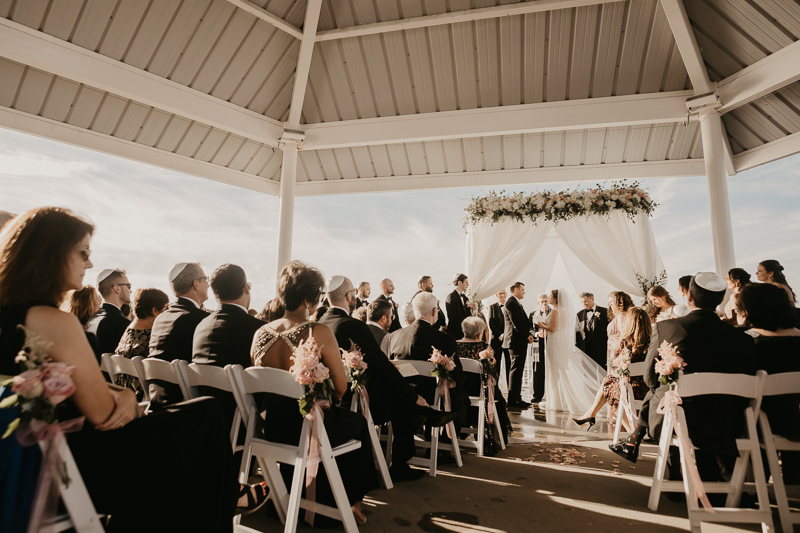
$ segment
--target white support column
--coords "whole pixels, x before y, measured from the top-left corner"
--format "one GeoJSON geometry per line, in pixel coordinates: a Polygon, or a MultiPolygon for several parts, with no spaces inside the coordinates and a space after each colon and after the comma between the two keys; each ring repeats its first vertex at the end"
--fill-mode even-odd
{"type": "Polygon", "coordinates": [[[704,154],[704,161],[709,190],[710,202],[710,211],[715,262],[715,267],[718,274],[725,278],[729,269],[735,267],[735,255],[725,162],[724,142],[722,136],[721,115],[716,109],[700,113],[701,132],[704,154]]]}
{"type": "Polygon", "coordinates": [[[291,260],[293,231],[296,174],[298,154],[298,142],[294,140],[282,139],[281,146],[283,153],[280,187],[280,195],[279,228],[276,271],[276,276],[280,273],[281,269],[291,260]]]}

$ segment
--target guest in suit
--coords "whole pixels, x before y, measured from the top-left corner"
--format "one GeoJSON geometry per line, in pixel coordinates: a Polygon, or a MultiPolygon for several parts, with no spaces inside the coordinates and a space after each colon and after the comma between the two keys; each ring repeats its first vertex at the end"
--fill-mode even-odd
{"type": "Polygon", "coordinates": [[[582,292],[580,297],[583,308],[577,315],[578,322],[576,336],[576,346],[605,369],[607,362],[608,337],[607,330],[609,322],[606,308],[596,305],[594,295],[588,292],[582,292]]]}
{"type": "Polygon", "coordinates": [[[61,310],[71,313],[77,316],[79,321],[83,327],[90,345],[95,354],[99,353],[96,335],[85,330],[85,328],[90,318],[98,312],[102,304],[99,294],[92,285],[87,285],[78,290],[69,291],[64,302],[61,307],[61,310]]]}
{"type": "MultiPolygon", "coordinates": [[[[171,361],[178,359],[192,361],[193,338],[196,327],[209,314],[201,307],[208,298],[209,283],[199,263],[178,263],[170,270],[169,281],[177,300],[169,305],[166,311],[159,315],[154,322],[151,335],[149,356],[171,361]]],[[[151,405],[165,405],[180,400],[180,391],[176,385],[163,383],[150,383],[151,405]]]]}
{"type": "MultiPolygon", "coordinates": [[[[659,357],[658,350],[664,340],[674,345],[685,362],[684,374],[703,372],[742,374],[753,374],[755,369],[753,338],[721,320],[715,311],[725,295],[726,285],[721,276],[708,272],[700,272],[690,282],[689,307],[693,310],[686,316],[657,323],[654,328],[645,362],[645,383],[651,389],[646,396],[635,431],[626,440],[609,446],[615,453],[634,462],[638,459],[639,444],[648,431],[653,438],[659,439],[664,416],[657,413],[657,406],[669,387],[661,384],[654,368],[659,357]]],[[[744,420],[743,412],[746,404],[735,398],[717,395],[683,399],[682,406],[686,415],[689,437],[697,448],[696,461],[702,478],[707,481],[721,481],[729,478],[738,452],[735,441],[744,420]]]]}
{"type": "MultiPolygon", "coordinates": [[[[392,334],[391,347],[390,351],[393,359],[427,361],[431,356],[435,347],[444,355],[453,358],[455,369],[450,373],[455,382],[455,388],[450,389],[452,408],[457,414],[456,423],[456,431],[465,424],[469,400],[464,385],[465,378],[460,359],[456,353],[456,341],[446,334],[436,330],[435,325],[438,314],[437,300],[434,294],[423,292],[411,300],[416,320],[410,326],[392,334]]],[[[433,402],[436,385],[435,381],[427,377],[414,376],[408,379],[429,404],[433,402]]]]}
{"type": "Polygon", "coordinates": [[[377,300],[369,304],[367,314],[367,324],[370,330],[373,334],[377,343],[381,346],[382,351],[388,356],[390,352],[389,351],[391,334],[388,331],[394,317],[394,310],[389,302],[381,300],[377,300]]]}
{"type": "Polygon", "coordinates": [[[534,363],[533,370],[533,380],[532,403],[537,403],[541,402],[545,394],[545,368],[546,363],[545,352],[546,339],[549,334],[547,330],[536,325],[541,322],[546,322],[547,318],[551,311],[549,303],[549,296],[541,293],[538,297],[538,307],[530,316],[534,331],[534,336],[538,345],[538,360],[534,363]]]}
{"type": "Polygon", "coordinates": [[[385,300],[390,302],[393,307],[394,318],[389,329],[390,333],[402,328],[398,316],[398,304],[394,302],[392,298],[395,288],[392,280],[385,278],[380,281],[380,286],[382,293],[376,300],[385,300]]]}
{"type": "Polygon", "coordinates": [[[403,320],[403,327],[407,327],[412,324],[416,320],[411,302],[406,302],[400,309],[400,314],[403,320]]]}
{"type": "MultiPolygon", "coordinates": [[[[431,276],[424,275],[420,277],[417,283],[418,287],[418,291],[412,296],[412,302],[414,297],[422,292],[433,293],[433,282],[431,276]]],[[[446,331],[446,324],[447,324],[445,315],[437,301],[437,310],[438,308],[437,320],[434,326],[438,331],[446,331]]]]}
{"type": "Polygon", "coordinates": [[[473,303],[468,300],[466,293],[469,283],[467,276],[464,274],[459,274],[452,280],[455,287],[454,291],[447,296],[446,301],[446,307],[448,319],[447,332],[450,335],[456,340],[463,338],[463,332],[461,328],[461,324],[466,317],[471,316],[471,310],[475,307],[473,303]]]}
{"type": "Polygon", "coordinates": [[[356,303],[357,308],[365,307],[369,305],[368,298],[371,293],[371,288],[369,282],[363,281],[359,283],[357,296],[356,303]]]}
{"type": "Polygon", "coordinates": [[[105,301],[96,314],[90,318],[85,327],[86,331],[97,336],[97,350],[98,362],[103,353],[114,353],[125,330],[130,322],[123,314],[120,308],[125,304],[129,304],[131,300],[131,285],[124,270],[118,269],[106,269],[99,274],[97,279],[99,292],[105,301]]]}
{"type": "Polygon", "coordinates": [[[370,400],[370,409],[375,423],[379,425],[391,421],[394,435],[393,450],[393,463],[389,469],[394,482],[421,478],[424,472],[410,468],[406,462],[414,455],[415,448],[413,436],[417,428],[428,418],[428,424],[441,426],[453,419],[455,415],[431,410],[427,403],[405,379],[381,350],[367,324],[354,319],[349,315],[355,307],[355,290],[350,280],[342,276],[334,276],[327,281],[327,297],[332,305],[318,321],[332,330],[340,347],[348,351],[354,344],[359,347],[368,366],[365,372],[364,377],[370,400]]]}
{"type": "Polygon", "coordinates": [[[534,342],[531,333],[531,325],[529,318],[521,304],[521,300],[524,298],[525,288],[524,283],[517,282],[510,287],[511,296],[509,296],[503,309],[505,324],[504,336],[508,341],[511,363],[510,379],[508,387],[508,407],[526,409],[531,406],[528,402],[524,402],[521,397],[522,377],[525,365],[528,344],[534,342]]]}
{"type": "Polygon", "coordinates": [[[504,339],[505,321],[503,311],[507,298],[507,291],[504,288],[495,295],[499,301],[489,306],[489,319],[488,323],[491,334],[491,339],[490,344],[500,365],[501,360],[505,362],[505,371],[506,383],[509,383],[510,364],[510,356],[508,348],[504,343],[504,339]]]}

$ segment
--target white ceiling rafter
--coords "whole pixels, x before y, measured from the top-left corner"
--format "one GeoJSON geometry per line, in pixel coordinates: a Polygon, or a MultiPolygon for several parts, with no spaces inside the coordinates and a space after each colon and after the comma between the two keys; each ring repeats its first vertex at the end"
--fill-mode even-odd
{"type": "Polygon", "coordinates": [[[306,125],[303,149],[309,150],[475,137],[633,125],[682,122],[687,120],[685,101],[693,91],[677,91],[673,92],[611,97],[442,112],[306,125]]]}
{"type": "Polygon", "coordinates": [[[793,134],[746,151],[738,154],[734,158],[738,171],[744,171],[795,154],[800,153],[800,132],[793,134]]]}
{"type": "Polygon", "coordinates": [[[404,30],[420,28],[486,19],[571,8],[622,1],[623,0],[537,0],[508,5],[496,6],[444,13],[383,22],[373,23],[321,31],[317,35],[317,41],[325,41],[404,30]]]}
{"type": "Polygon", "coordinates": [[[306,90],[315,41],[315,37],[321,8],[322,0],[308,0],[305,16],[301,45],[299,50],[293,90],[289,111],[289,115],[286,125],[289,129],[299,130],[303,104],[306,90]]]}
{"type": "Polygon", "coordinates": [[[689,18],[682,0],[660,0],[671,30],[695,92],[698,95],[713,91],[714,87],[709,77],[706,66],[695,37],[689,18]]]}
{"type": "Polygon", "coordinates": [[[287,33],[297,39],[303,39],[303,32],[298,28],[277,16],[254,4],[246,0],[226,0],[230,3],[266,22],[287,33]]]}
{"type": "Polygon", "coordinates": [[[800,40],[716,83],[722,106],[719,110],[724,113],[735,109],[800,80],[800,40]]]}
{"type": "Polygon", "coordinates": [[[296,186],[296,196],[306,196],[379,192],[470,187],[481,186],[498,186],[537,183],[549,183],[579,181],[594,183],[599,180],[639,179],[646,178],[689,177],[703,175],[705,171],[703,159],[568,166],[486,171],[401,176],[388,178],[364,178],[298,182],[296,186]]]}
{"type": "Polygon", "coordinates": [[[0,18],[0,56],[19,63],[87,85],[192,120],[272,146],[276,146],[283,130],[281,123],[241,107],[72,44],[6,19],[0,18]]]}
{"type": "Polygon", "coordinates": [[[277,195],[279,188],[278,182],[188,157],[89,130],[42,117],[3,107],[0,107],[0,126],[9,129],[124,158],[224,183],[267,194],[277,195]]]}

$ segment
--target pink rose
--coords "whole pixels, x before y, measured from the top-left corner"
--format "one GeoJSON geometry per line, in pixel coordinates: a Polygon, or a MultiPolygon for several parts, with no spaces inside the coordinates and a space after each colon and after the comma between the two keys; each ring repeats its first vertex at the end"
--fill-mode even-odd
{"type": "Polygon", "coordinates": [[[52,404],[55,405],[63,401],[74,393],[76,389],[74,382],[71,377],[53,376],[44,378],[43,383],[45,396],[49,399],[52,404]]]}
{"type": "Polygon", "coordinates": [[[456,365],[455,364],[453,360],[448,359],[445,365],[446,370],[448,371],[452,371],[454,370],[456,365]]]}
{"type": "Polygon", "coordinates": [[[330,377],[329,370],[324,364],[320,363],[315,367],[314,378],[315,383],[321,383],[330,377]]]}
{"type": "Polygon", "coordinates": [[[75,365],[71,365],[61,362],[49,362],[42,365],[42,370],[45,375],[49,377],[70,377],[75,369],[75,365]]]}
{"type": "Polygon", "coordinates": [[[667,361],[661,360],[656,362],[655,369],[658,374],[666,376],[672,374],[673,368],[667,361]]]}
{"type": "Polygon", "coordinates": [[[17,393],[25,398],[30,399],[41,396],[44,392],[44,388],[42,384],[42,372],[38,369],[26,371],[14,377],[13,380],[12,391],[17,393]]]}

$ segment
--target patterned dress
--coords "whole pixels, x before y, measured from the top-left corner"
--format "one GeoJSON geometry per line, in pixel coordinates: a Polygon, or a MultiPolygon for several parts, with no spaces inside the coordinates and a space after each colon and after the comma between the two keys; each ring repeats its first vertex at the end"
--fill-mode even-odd
{"type": "MultiPolygon", "coordinates": [[[[606,377],[603,383],[603,393],[608,403],[612,408],[616,409],[619,404],[620,392],[619,377],[615,374],[606,377]]],[[[631,385],[635,400],[643,400],[648,390],[649,390],[644,381],[642,376],[631,377],[631,385]]],[[[639,353],[635,353],[631,350],[631,363],[643,362],[646,357],[646,348],[639,353]]],[[[630,347],[627,341],[623,341],[617,350],[615,357],[621,352],[622,348],[626,346],[630,349],[630,347]]]]}
{"type": "MultiPolygon", "coordinates": [[[[116,354],[121,355],[127,358],[132,358],[138,356],[147,357],[149,354],[149,345],[152,329],[136,329],[128,328],[125,331],[116,349],[116,354]]],[[[123,375],[118,375],[115,384],[132,389],[136,394],[138,400],[142,402],[143,394],[143,390],[139,379],[131,376],[123,375]]]]}

